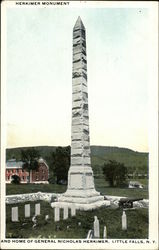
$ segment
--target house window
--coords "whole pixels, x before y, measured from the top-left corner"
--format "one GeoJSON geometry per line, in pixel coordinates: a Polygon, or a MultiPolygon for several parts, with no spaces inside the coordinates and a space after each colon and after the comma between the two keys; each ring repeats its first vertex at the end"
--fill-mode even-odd
{"type": "Polygon", "coordinates": [[[42,180],[45,180],[45,176],[42,176],[42,180]]]}

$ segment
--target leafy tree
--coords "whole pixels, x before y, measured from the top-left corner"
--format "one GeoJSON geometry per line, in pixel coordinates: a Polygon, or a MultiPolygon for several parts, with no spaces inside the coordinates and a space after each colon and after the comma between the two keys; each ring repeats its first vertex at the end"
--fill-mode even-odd
{"type": "Polygon", "coordinates": [[[55,153],[54,151],[51,155],[51,161],[50,168],[53,172],[53,173],[56,178],[56,183],[59,184],[63,182],[67,182],[68,170],[69,170],[70,162],[70,146],[66,147],[57,147],[55,153]]]}
{"type": "Polygon", "coordinates": [[[106,164],[104,164],[103,171],[104,177],[105,175],[105,180],[107,180],[109,182],[110,186],[114,187],[115,186],[121,186],[125,182],[127,174],[127,169],[123,163],[120,163],[114,160],[108,160],[110,161],[106,164]]]}
{"type": "Polygon", "coordinates": [[[21,159],[23,163],[22,168],[27,170],[29,173],[29,180],[30,178],[30,171],[33,170],[37,170],[38,166],[38,162],[39,156],[40,156],[38,151],[34,148],[27,148],[29,149],[21,150],[21,159]]]}
{"type": "Polygon", "coordinates": [[[50,184],[54,184],[55,183],[55,179],[56,179],[52,171],[51,172],[49,168],[49,177],[48,181],[50,184]]]}
{"type": "Polygon", "coordinates": [[[100,166],[101,165],[94,165],[93,167],[92,165],[94,176],[94,178],[101,178],[99,177],[103,176],[102,169],[100,166]]]}
{"type": "Polygon", "coordinates": [[[12,175],[12,179],[11,183],[14,184],[20,184],[20,177],[17,175],[12,175]]]}
{"type": "Polygon", "coordinates": [[[39,156],[40,156],[38,151],[34,148],[29,148],[25,150],[21,150],[21,160],[23,161],[23,165],[22,167],[30,172],[30,170],[36,170],[38,167],[38,160],[39,156]]]}

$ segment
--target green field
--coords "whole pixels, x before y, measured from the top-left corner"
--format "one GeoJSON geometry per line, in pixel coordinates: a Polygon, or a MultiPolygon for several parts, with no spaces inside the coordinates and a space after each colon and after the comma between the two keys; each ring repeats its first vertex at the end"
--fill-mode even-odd
{"type": "Polygon", "coordinates": [[[143,189],[130,189],[126,187],[126,188],[113,187],[109,187],[108,182],[106,182],[103,178],[97,179],[95,177],[95,182],[96,190],[100,192],[105,195],[119,196],[128,197],[134,197],[138,198],[142,197],[143,198],[148,199],[148,180],[146,179],[139,179],[138,181],[145,186],[144,187],[143,189]]]}
{"type": "MultiPolygon", "coordinates": [[[[129,173],[133,173],[134,171],[138,173],[143,173],[147,174],[148,170],[148,153],[139,152],[126,148],[115,147],[105,146],[91,146],[91,161],[93,170],[95,175],[97,174],[101,174],[103,165],[109,161],[110,160],[116,160],[117,162],[124,163],[127,168],[129,173]]],[[[52,152],[55,152],[56,148],[55,146],[35,146],[37,147],[33,147],[39,152],[40,156],[46,160],[51,171],[51,163],[52,165],[51,156],[52,152]]],[[[14,148],[6,149],[6,156],[7,160],[12,158],[13,157],[14,157],[18,160],[22,159],[21,158],[21,150],[30,148],[32,147],[26,147],[22,148],[14,148]]]]}
{"type": "MultiPolygon", "coordinates": [[[[98,179],[99,178],[95,178],[95,184],[96,190],[100,192],[105,195],[123,196],[128,197],[134,197],[138,198],[142,197],[143,198],[148,199],[148,190],[147,186],[148,184],[146,179],[142,179],[138,180],[143,184],[144,184],[144,188],[142,189],[131,189],[127,188],[109,187],[108,183],[102,178],[98,179]]],[[[6,194],[8,195],[26,193],[32,193],[42,191],[40,192],[58,193],[62,193],[66,191],[67,187],[66,185],[48,184],[21,184],[17,185],[11,184],[7,184],[6,187],[6,194]]]]}
{"type": "MultiPolygon", "coordinates": [[[[54,222],[54,217],[53,208],[51,208],[50,204],[44,201],[40,201],[41,205],[41,215],[37,217],[37,227],[32,229],[33,223],[31,218],[24,218],[24,203],[18,204],[19,216],[19,222],[11,222],[11,208],[15,205],[6,205],[6,237],[9,238],[86,238],[88,231],[93,228],[93,223],[95,214],[98,218],[100,223],[100,238],[102,238],[103,232],[103,228],[106,224],[107,228],[107,238],[111,239],[114,238],[123,239],[132,238],[130,239],[148,238],[148,209],[142,209],[128,210],[126,211],[128,228],[125,232],[121,230],[121,222],[122,210],[118,209],[105,208],[103,207],[97,210],[89,211],[77,211],[76,217],[70,217],[66,220],[60,220],[60,222],[54,222]],[[49,219],[47,223],[45,220],[45,215],[49,215],[49,219]],[[80,227],[77,223],[81,222],[80,227]],[[69,227],[67,230],[67,225],[69,227]]],[[[31,204],[31,216],[35,215],[34,214],[34,209],[35,203],[33,202],[29,204],[31,204]]],[[[62,212],[61,217],[62,219],[62,212]]]]}
{"type": "Polygon", "coordinates": [[[21,184],[17,185],[13,184],[6,184],[6,195],[18,194],[27,193],[43,192],[54,193],[61,193],[65,192],[67,187],[66,185],[48,184],[21,184]]]}

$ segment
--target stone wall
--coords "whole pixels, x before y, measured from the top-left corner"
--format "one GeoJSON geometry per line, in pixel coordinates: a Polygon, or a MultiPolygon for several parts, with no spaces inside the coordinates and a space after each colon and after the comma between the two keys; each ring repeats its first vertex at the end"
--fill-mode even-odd
{"type": "Polygon", "coordinates": [[[60,196],[60,194],[50,193],[36,192],[38,193],[17,194],[19,195],[10,195],[6,196],[6,204],[14,204],[23,202],[34,201],[43,200],[48,202],[52,202],[52,201],[60,196]]]}

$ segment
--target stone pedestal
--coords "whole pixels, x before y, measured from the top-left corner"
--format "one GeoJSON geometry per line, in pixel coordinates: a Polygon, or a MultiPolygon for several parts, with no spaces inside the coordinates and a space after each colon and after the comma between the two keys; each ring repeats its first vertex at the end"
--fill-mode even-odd
{"type": "Polygon", "coordinates": [[[11,221],[14,222],[18,222],[18,207],[12,207],[12,208],[11,212],[12,210],[11,217],[11,221]]]}
{"type": "Polygon", "coordinates": [[[100,195],[100,193],[95,190],[94,185],[94,181],[92,169],[91,167],[77,167],[71,166],[69,171],[68,174],[68,186],[67,190],[62,196],[58,198],[58,201],[65,202],[77,203],[84,204],[89,204],[95,202],[104,200],[104,197],[100,195]]]}
{"type": "Polygon", "coordinates": [[[35,213],[36,217],[38,215],[40,215],[40,203],[36,204],[35,205],[35,213]]]}
{"type": "Polygon", "coordinates": [[[106,239],[107,237],[107,230],[106,226],[104,226],[103,233],[103,238],[106,239]]]}
{"type": "Polygon", "coordinates": [[[66,205],[63,209],[63,218],[64,220],[68,219],[68,207],[66,205]]]}
{"type": "Polygon", "coordinates": [[[127,219],[125,211],[123,211],[122,220],[122,230],[127,230],[127,219]]]}
{"type": "Polygon", "coordinates": [[[75,216],[76,214],[76,207],[74,203],[72,203],[71,206],[71,216],[75,216]]]}
{"type": "Polygon", "coordinates": [[[25,215],[26,219],[28,217],[30,217],[30,204],[25,204],[25,215]]]}
{"type": "Polygon", "coordinates": [[[97,217],[98,216],[94,216],[94,225],[93,223],[94,229],[94,238],[100,238],[100,232],[99,221],[97,217]]]}
{"type": "Polygon", "coordinates": [[[56,222],[60,220],[60,209],[57,205],[54,209],[54,221],[56,222]]]}

